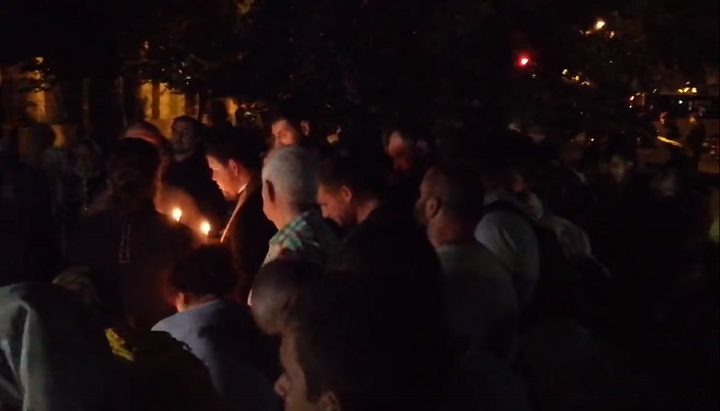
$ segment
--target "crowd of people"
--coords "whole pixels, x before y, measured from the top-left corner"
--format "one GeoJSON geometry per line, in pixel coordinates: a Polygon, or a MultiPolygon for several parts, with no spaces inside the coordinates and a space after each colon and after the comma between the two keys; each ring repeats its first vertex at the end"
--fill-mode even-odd
{"type": "Polygon", "coordinates": [[[638,161],[634,144],[615,144],[599,150],[583,138],[558,142],[509,130],[488,131],[482,138],[433,140],[420,128],[393,127],[376,135],[350,131],[320,139],[313,123],[297,113],[279,111],[266,119],[266,130],[221,122],[206,126],[188,115],[175,119],[168,140],[147,121],[131,125],[105,155],[93,139],[79,140],[67,153],[66,166],[19,158],[16,138],[4,137],[0,149],[0,410],[68,411],[73,410],[321,410],[325,411],[440,410],[643,410],[718,409],[718,244],[709,235],[713,223],[707,183],[680,157],[658,167],[638,161]]]}

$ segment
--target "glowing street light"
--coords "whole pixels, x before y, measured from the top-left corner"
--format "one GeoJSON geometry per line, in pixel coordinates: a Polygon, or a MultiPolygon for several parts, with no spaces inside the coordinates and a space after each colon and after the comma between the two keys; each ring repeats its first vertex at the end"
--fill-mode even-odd
{"type": "Polygon", "coordinates": [[[522,57],[520,60],[520,64],[521,66],[525,66],[528,65],[529,61],[530,61],[529,58],[525,57],[522,57]]]}
{"type": "Polygon", "coordinates": [[[604,20],[600,19],[598,19],[594,26],[595,30],[601,30],[605,27],[606,23],[604,20]]]}

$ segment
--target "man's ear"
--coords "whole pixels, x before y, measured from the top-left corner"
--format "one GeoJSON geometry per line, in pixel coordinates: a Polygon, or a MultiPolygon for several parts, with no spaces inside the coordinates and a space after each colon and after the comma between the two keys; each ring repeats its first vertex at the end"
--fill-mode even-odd
{"type": "Polygon", "coordinates": [[[230,159],[227,166],[228,168],[234,176],[237,176],[240,172],[240,166],[235,160],[231,159],[230,159]]]}
{"type": "Polygon", "coordinates": [[[440,197],[435,196],[428,199],[426,203],[425,209],[425,213],[427,218],[427,220],[431,220],[435,218],[440,212],[442,205],[442,201],[440,197]]]}
{"type": "Polygon", "coordinates": [[[337,397],[334,392],[330,391],[321,395],[317,403],[318,407],[317,408],[322,411],[342,411],[339,399],[337,397]]]}
{"type": "Polygon", "coordinates": [[[177,292],[174,299],[174,304],[178,312],[182,312],[187,306],[187,297],[185,293],[181,292],[177,292]]]}
{"type": "Polygon", "coordinates": [[[270,181],[266,179],[264,183],[266,187],[268,200],[272,203],[276,203],[276,193],[274,188],[274,184],[270,181]]]}
{"type": "Polygon", "coordinates": [[[307,136],[310,134],[311,130],[311,125],[309,121],[305,120],[302,120],[300,124],[300,130],[302,135],[307,136]]]}
{"type": "Polygon", "coordinates": [[[344,201],[348,203],[352,201],[354,197],[353,194],[352,190],[348,187],[343,185],[340,189],[340,195],[343,199],[344,201]]]}

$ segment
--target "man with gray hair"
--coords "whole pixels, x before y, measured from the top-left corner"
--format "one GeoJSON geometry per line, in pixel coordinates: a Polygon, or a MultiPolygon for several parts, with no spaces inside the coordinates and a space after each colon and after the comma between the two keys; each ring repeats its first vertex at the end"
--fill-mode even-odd
{"type": "Polygon", "coordinates": [[[323,266],[328,256],[337,242],[335,235],[319,213],[316,203],[318,172],[318,160],[312,152],[299,146],[288,146],[275,149],[267,157],[262,173],[262,188],[263,210],[267,218],[277,227],[278,233],[269,240],[269,249],[264,264],[274,260],[282,253],[288,253],[296,255],[300,258],[323,266]]]}

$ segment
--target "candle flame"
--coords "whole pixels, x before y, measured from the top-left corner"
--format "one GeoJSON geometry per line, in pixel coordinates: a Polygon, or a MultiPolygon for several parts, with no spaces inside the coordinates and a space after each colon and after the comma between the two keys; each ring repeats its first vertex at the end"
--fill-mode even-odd
{"type": "Polygon", "coordinates": [[[172,216],[175,221],[179,222],[182,216],[182,210],[179,208],[174,208],[172,212],[172,216]]]}
{"type": "Polygon", "coordinates": [[[206,221],[201,224],[201,228],[200,228],[202,233],[207,236],[209,233],[211,228],[210,224],[206,221]]]}

